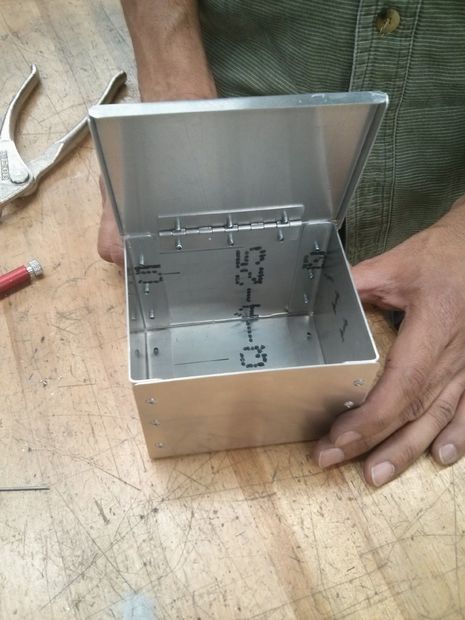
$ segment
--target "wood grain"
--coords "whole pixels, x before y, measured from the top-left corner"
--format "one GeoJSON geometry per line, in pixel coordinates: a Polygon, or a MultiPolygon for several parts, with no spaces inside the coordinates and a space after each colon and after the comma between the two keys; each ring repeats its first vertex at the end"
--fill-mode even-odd
{"type": "MultiPolygon", "coordinates": [[[[398,480],[378,491],[365,486],[359,462],[322,473],[309,459],[310,445],[299,444],[153,461],[148,458],[128,380],[122,276],[115,267],[99,260],[95,248],[100,206],[97,162],[89,139],[43,182],[35,195],[8,208],[0,224],[0,271],[10,270],[35,255],[43,262],[46,278],[0,302],[0,486],[47,484],[49,491],[0,494],[0,617],[7,619],[96,619],[299,618],[372,619],[463,618],[465,611],[465,463],[441,470],[427,455],[398,480]]],[[[81,118],[116,69],[124,68],[129,74],[128,100],[137,97],[132,50],[117,0],[2,0],[0,4],[0,51],[3,59],[0,100],[3,109],[35,61],[42,73],[42,84],[24,111],[17,139],[25,157],[32,157],[81,118]]],[[[369,313],[377,341],[384,352],[393,338],[381,315],[369,313]]]]}

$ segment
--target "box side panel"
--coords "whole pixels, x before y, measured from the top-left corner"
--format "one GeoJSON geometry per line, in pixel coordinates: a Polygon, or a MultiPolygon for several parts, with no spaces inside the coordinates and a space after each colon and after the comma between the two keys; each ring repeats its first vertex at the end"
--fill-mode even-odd
{"type": "Polygon", "coordinates": [[[377,364],[360,364],[284,371],[252,372],[234,375],[135,384],[134,392],[150,457],[155,458],[236,448],[257,446],[315,439],[327,430],[334,417],[349,406],[362,403],[376,375],[377,364]]]}
{"type": "Polygon", "coordinates": [[[366,360],[377,360],[377,354],[364,313],[350,275],[349,268],[339,236],[334,226],[329,242],[323,268],[314,309],[314,318],[320,344],[325,363],[330,364],[349,362],[360,362],[366,360]]]}

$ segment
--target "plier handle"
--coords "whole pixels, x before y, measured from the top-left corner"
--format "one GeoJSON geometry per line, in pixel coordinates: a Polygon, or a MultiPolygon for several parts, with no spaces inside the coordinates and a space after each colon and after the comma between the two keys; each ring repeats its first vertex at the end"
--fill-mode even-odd
{"type": "MultiPolygon", "coordinates": [[[[88,128],[86,116],[61,138],[48,147],[41,155],[27,163],[22,158],[17,149],[14,138],[16,124],[20,111],[30,94],[40,81],[38,69],[32,64],[30,73],[10,103],[3,119],[0,131],[0,216],[3,207],[12,200],[31,194],[36,190],[39,181],[47,172],[70,152],[87,134],[88,128]]],[[[111,101],[119,89],[126,82],[126,73],[118,72],[109,82],[98,103],[107,103],[111,101]]]]}

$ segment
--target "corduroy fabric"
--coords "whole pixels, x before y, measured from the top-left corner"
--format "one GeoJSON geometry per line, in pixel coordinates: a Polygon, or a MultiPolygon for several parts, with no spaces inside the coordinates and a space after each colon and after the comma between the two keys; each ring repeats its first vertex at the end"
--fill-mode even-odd
{"type": "Polygon", "coordinates": [[[390,249],[414,233],[434,223],[465,191],[465,2],[461,0],[400,0],[391,5],[400,13],[400,25],[393,33],[382,35],[375,26],[376,16],[390,4],[377,0],[341,0],[337,2],[317,0],[199,0],[201,24],[207,54],[221,96],[239,96],[315,92],[337,92],[351,90],[381,90],[389,93],[390,105],[378,137],[347,215],[346,243],[349,260],[354,263],[390,249]]]}

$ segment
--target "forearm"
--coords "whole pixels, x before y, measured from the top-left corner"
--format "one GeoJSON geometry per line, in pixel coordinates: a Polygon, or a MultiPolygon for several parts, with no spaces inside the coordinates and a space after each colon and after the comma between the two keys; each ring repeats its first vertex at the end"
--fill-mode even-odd
{"type": "Polygon", "coordinates": [[[121,0],[124,13],[133,44],[138,73],[139,85],[142,101],[206,98],[217,97],[213,78],[209,68],[202,42],[196,0],[121,0]]]}

